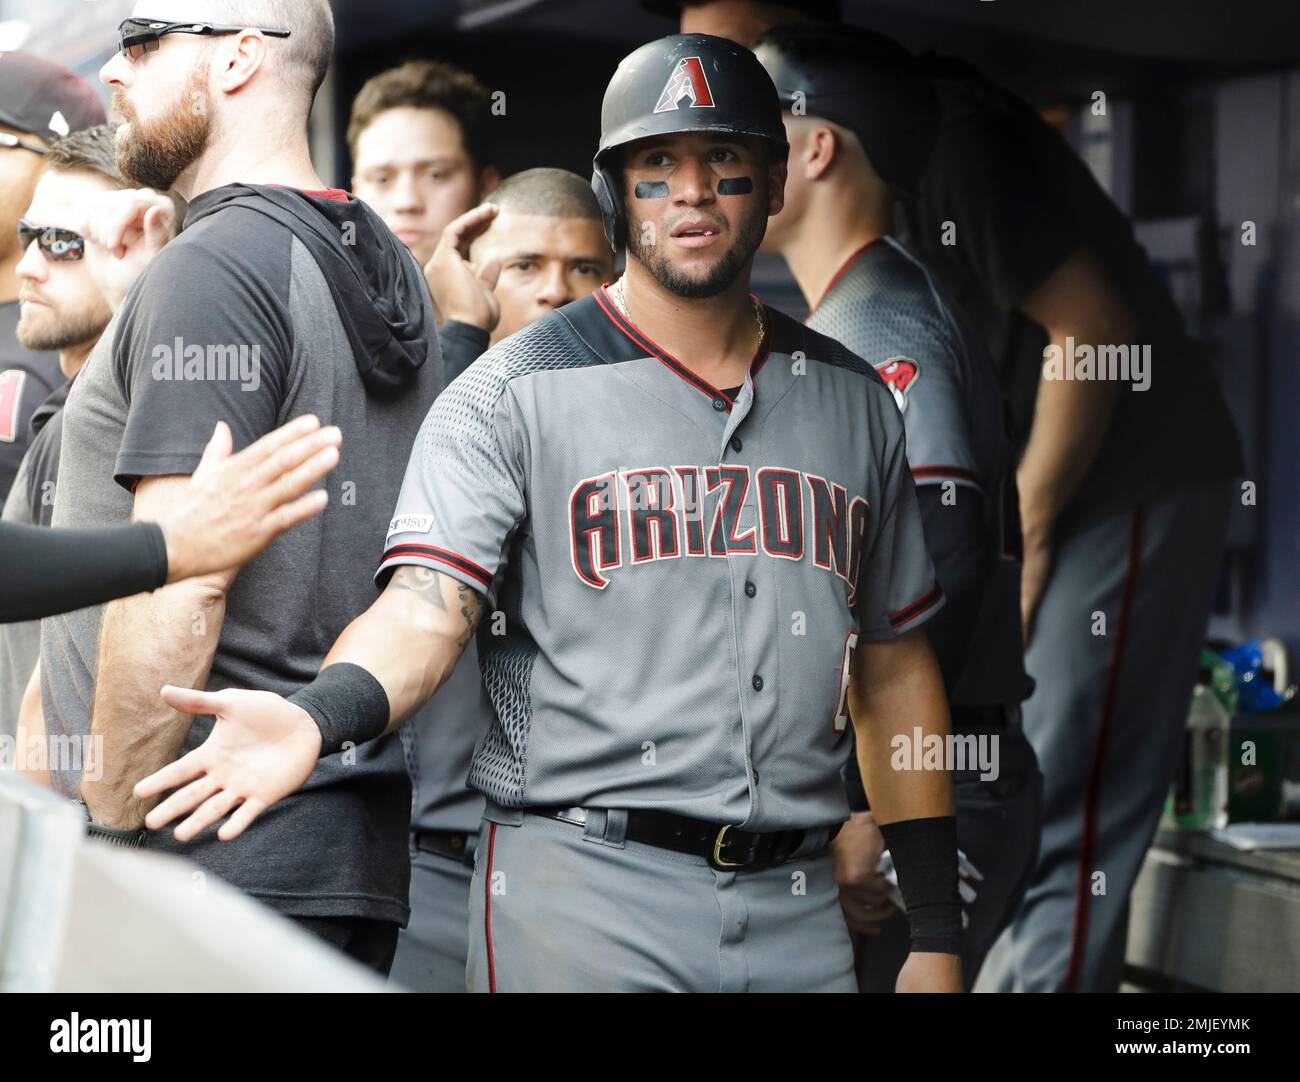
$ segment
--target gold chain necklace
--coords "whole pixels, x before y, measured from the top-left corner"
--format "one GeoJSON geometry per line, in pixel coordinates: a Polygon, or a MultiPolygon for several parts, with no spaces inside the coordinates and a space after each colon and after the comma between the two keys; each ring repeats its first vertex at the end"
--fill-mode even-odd
{"type": "MultiPolygon", "coordinates": [[[[625,296],[625,277],[621,276],[612,285],[607,288],[607,292],[624,318],[630,323],[632,322],[628,309],[625,296]]],[[[765,337],[765,326],[760,305],[750,296],[751,304],[755,317],[759,346],[765,337]]],[[[757,344],[754,351],[757,352],[758,346],[757,344]]]]}

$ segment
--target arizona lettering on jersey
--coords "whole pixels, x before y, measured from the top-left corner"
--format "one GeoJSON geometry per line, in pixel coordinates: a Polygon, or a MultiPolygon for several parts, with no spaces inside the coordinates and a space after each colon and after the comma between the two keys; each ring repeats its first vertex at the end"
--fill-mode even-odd
{"type": "Polygon", "coordinates": [[[483,594],[496,612],[479,625],[479,660],[497,719],[475,753],[469,784],[504,806],[652,807],[759,830],[830,824],[848,814],[840,774],[849,746],[845,687],[853,649],[910,631],[943,603],[925,547],[900,416],[889,391],[872,367],[837,343],[774,311],[766,310],[767,334],[735,396],[710,385],[620,314],[603,289],[538,320],[480,357],[435,402],[413,450],[377,577],[411,563],[451,576],[483,594]]]}
{"type": "Polygon", "coordinates": [[[810,558],[815,566],[840,577],[849,586],[849,605],[853,604],[870,509],[866,499],[822,477],[785,467],[736,465],[715,467],[663,466],[609,471],[577,482],[569,501],[573,570],[586,585],[602,590],[611,582],[606,573],[617,568],[685,557],[723,558],[759,554],[796,561],[810,558]]]}

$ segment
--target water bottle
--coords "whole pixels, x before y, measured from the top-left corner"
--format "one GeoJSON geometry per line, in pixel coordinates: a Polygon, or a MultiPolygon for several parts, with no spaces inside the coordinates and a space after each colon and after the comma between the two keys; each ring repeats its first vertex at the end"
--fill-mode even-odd
{"type": "Polygon", "coordinates": [[[1228,824],[1230,714],[1211,685],[1214,673],[1208,668],[1203,668],[1194,690],[1186,727],[1183,754],[1166,809],[1166,822],[1183,829],[1208,831],[1228,824]]]}

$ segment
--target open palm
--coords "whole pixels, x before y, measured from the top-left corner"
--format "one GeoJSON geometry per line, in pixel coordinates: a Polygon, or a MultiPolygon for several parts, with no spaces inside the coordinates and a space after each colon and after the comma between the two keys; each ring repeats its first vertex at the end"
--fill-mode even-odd
{"type": "Polygon", "coordinates": [[[178,760],[138,782],[133,791],[137,799],[145,800],[172,788],[177,790],[146,815],[145,825],[154,831],[190,813],[173,831],[176,839],[187,842],[211,825],[228,816],[217,832],[223,842],[237,838],[263,811],[301,787],[319,759],[322,740],[318,725],[304,710],[269,692],[232,689],[211,693],[169,686],[162,687],[162,698],[175,709],[185,713],[214,715],[216,723],[204,743],[178,760]]]}

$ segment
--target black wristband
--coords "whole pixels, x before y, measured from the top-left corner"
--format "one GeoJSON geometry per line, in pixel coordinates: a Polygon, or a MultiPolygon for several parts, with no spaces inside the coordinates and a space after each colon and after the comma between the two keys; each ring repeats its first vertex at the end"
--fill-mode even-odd
{"type": "Polygon", "coordinates": [[[73,802],[80,806],[85,816],[87,837],[118,847],[139,848],[146,844],[148,833],[147,829],[126,830],[108,827],[94,822],[88,806],[80,799],[73,802]]]}
{"type": "Polygon", "coordinates": [[[913,819],[882,825],[880,830],[892,858],[906,906],[911,933],[911,948],[916,951],[960,954],[962,914],[959,886],[956,822],[954,815],[913,819]]]}
{"type": "Polygon", "coordinates": [[[314,719],[322,733],[322,756],[338,753],[347,741],[358,745],[382,735],[387,728],[390,714],[390,704],[384,688],[372,674],[358,665],[342,662],[321,669],[314,681],[289,697],[288,701],[302,708],[314,719]]]}

